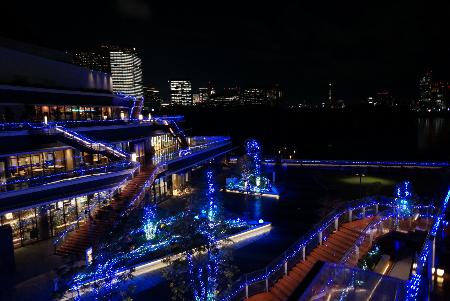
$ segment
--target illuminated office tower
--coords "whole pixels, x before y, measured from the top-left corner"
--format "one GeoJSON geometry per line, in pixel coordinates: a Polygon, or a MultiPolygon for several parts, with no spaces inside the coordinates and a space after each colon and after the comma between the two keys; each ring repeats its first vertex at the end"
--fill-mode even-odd
{"type": "Polygon", "coordinates": [[[191,82],[190,81],[182,80],[173,80],[169,81],[170,88],[171,102],[172,105],[181,105],[188,106],[193,105],[193,99],[191,82]]]}
{"type": "Polygon", "coordinates": [[[159,108],[161,106],[162,100],[160,93],[160,91],[154,87],[148,86],[150,87],[145,87],[143,88],[144,94],[144,109],[148,112],[154,111],[154,110],[159,108]]]}
{"type": "Polygon", "coordinates": [[[113,87],[113,91],[117,93],[121,93],[137,97],[143,97],[142,64],[141,60],[138,56],[135,48],[121,47],[117,46],[103,45],[91,51],[76,51],[72,52],[72,55],[74,63],[88,68],[92,70],[100,71],[111,74],[113,87]]]}
{"type": "Polygon", "coordinates": [[[420,93],[419,102],[423,105],[430,105],[432,99],[431,99],[432,79],[432,72],[431,70],[427,70],[419,82],[419,87],[420,93]]]}
{"type": "Polygon", "coordinates": [[[113,88],[114,92],[119,92],[137,97],[143,97],[142,72],[142,65],[141,60],[138,56],[134,48],[110,48],[110,59],[111,73],[113,84],[113,88]]]}

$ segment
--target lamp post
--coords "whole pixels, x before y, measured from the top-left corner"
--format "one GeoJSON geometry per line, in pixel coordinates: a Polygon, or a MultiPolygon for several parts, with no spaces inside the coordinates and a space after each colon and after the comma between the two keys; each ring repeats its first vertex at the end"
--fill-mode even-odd
{"type": "Polygon", "coordinates": [[[357,173],[356,176],[359,176],[359,181],[360,199],[362,199],[362,177],[365,177],[365,174],[361,173],[357,173]]]}

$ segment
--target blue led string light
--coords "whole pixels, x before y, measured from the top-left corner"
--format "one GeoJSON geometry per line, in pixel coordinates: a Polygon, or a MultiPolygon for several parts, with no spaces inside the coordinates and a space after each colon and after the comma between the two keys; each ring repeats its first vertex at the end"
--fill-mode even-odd
{"type": "MultiPolygon", "coordinates": [[[[287,159],[283,159],[280,163],[292,164],[315,165],[333,165],[337,166],[344,165],[352,165],[356,166],[360,165],[387,166],[408,166],[415,167],[413,166],[426,167],[450,167],[450,162],[430,162],[408,161],[369,161],[347,160],[309,160],[287,159]]],[[[274,163],[277,161],[274,159],[265,159],[264,163],[274,163]]]]}
{"type": "Polygon", "coordinates": [[[427,277],[432,277],[432,275],[427,275],[426,265],[431,256],[433,246],[433,242],[447,209],[448,204],[450,197],[450,190],[448,190],[447,194],[442,202],[438,212],[436,215],[434,215],[432,227],[427,236],[425,242],[421,251],[418,257],[417,265],[416,270],[416,274],[411,275],[407,283],[406,301],[414,301],[419,300],[419,295],[421,291],[426,289],[425,286],[427,277]]]}
{"type": "Polygon", "coordinates": [[[262,175],[261,170],[261,147],[257,140],[252,139],[247,140],[245,145],[246,149],[246,155],[250,162],[249,166],[248,166],[242,170],[241,177],[240,179],[236,178],[231,178],[227,179],[227,189],[231,191],[247,192],[252,193],[262,194],[267,193],[271,194],[276,193],[276,189],[272,185],[268,179],[262,175]]]}
{"type": "Polygon", "coordinates": [[[151,240],[155,238],[158,225],[158,222],[156,218],[156,206],[152,205],[148,205],[144,207],[143,227],[145,235],[147,240],[151,240]]]}
{"type": "Polygon", "coordinates": [[[332,216],[323,221],[320,225],[316,227],[297,241],[289,252],[286,252],[286,256],[281,260],[269,268],[267,268],[259,275],[250,277],[247,274],[246,281],[241,281],[235,285],[233,285],[234,289],[230,291],[226,291],[221,294],[219,300],[223,301],[227,301],[231,300],[247,286],[265,280],[285,265],[285,262],[295,258],[308,244],[314,240],[317,240],[318,234],[321,233],[332,224],[333,224],[335,219],[339,218],[351,210],[357,210],[366,207],[371,207],[377,205],[390,206],[389,202],[382,202],[371,199],[359,204],[355,206],[353,203],[342,209],[332,216]]]}
{"type": "Polygon", "coordinates": [[[95,172],[105,172],[116,169],[124,169],[132,167],[134,164],[131,162],[125,161],[120,162],[115,162],[108,164],[99,166],[79,168],[65,172],[53,173],[54,174],[43,175],[25,178],[20,178],[16,179],[12,178],[5,181],[0,184],[1,186],[8,185],[37,182],[41,184],[47,181],[60,180],[62,177],[67,176],[73,177],[74,176],[91,174],[95,172]]]}

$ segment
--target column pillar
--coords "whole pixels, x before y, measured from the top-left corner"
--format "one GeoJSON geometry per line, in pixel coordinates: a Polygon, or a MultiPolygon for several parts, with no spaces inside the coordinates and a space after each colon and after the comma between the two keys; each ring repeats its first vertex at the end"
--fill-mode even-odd
{"type": "Polygon", "coordinates": [[[322,241],[323,237],[322,232],[319,232],[318,235],[319,241],[319,245],[322,245],[322,241]]]}
{"type": "Polygon", "coordinates": [[[267,273],[267,267],[266,270],[266,275],[265,284],[266,292],[270,291],[269,290],[269,285],[268,281],[269,275],[267,273]]]}
{"type": "Polygon", "coordinates": [[[349,222],[353,221],[352,220],[352,210],[349,210],[349,222]]]}
{"type": "Polygon", "coordinates": [[[305,247],[306,246],[303,246],[302,251],[302,256],[304,262],[306,260],[305,247]]]}
{"type": "Polygon", "coordinates": [[[39,239],[43,239],[41,240],[48,239],[50,236],[50,226],[48,214],[47,210],[45,206],[43,206],[39,208],[38,217],[38,235],[39,239]]]}
{"type": "Polygon", "coordinates": [[[335,231],[337,231],[339,227],[339,218],[337,218],[339,217],[335,218],[334,222],[335,226],[335,231]]]}

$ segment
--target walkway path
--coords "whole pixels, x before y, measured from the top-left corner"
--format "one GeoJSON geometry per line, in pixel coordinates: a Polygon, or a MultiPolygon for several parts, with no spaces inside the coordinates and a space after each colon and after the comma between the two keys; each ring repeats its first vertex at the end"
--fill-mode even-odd
{"type": "Polygon", "coordinates": [[[131,200],[133,199],[150,176],[155,166],[142,167],[140,174],[129,181],[125,187],[118,195],[114,197],[110,204],[97,210],[93,216],[92,220],[88,220],[76,230],[68,234],[68,237],[56,248],[56,253],[60,255],[80,255],[84,254],[85,250],[91,246],[95,246],[99,238],[109,231],[120,215],[127,207],[131,200]]]}
{"type": "MultiPolygon", "coordinates": [[[[274,286],[269,289],[269,292],[258,294],[253,296],[248,299],[250,301],[286,301],[300,284],[312,268],[316,262],[321,261],[332,262],[336,263],[340,261],[344,255],[354,244],[360,235],[362,230],[371,222],[373,217],[351,222],[342,225],[340,229],[329,236],[323,244],[318,246],[305,258],[306,260],[300,262],[295,266],[282,278],[276,282],[274,286]]],[[[360,249],[360,256],[364,255],[369,249],[360,249]]]]}

